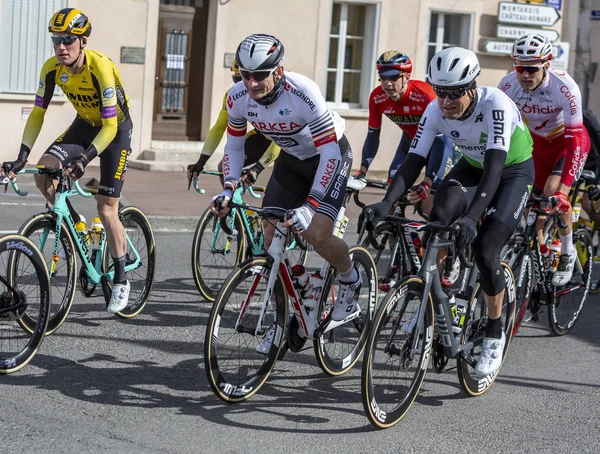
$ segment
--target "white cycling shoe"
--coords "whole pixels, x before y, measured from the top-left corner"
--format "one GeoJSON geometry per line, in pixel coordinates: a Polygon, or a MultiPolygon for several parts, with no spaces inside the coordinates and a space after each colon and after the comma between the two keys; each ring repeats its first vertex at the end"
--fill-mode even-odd
{"type": "Polygon", "coordinates": [[[553,276],[552,280],[552,284],[558,287],[566,285],[571,279],[573,274],[576,259],[576,255],[561,255],[559,263],[557,268],[553,276]]]}
{"type": "Polygon", "coordinates": [[[505,333],[503,331],[501,339],[484,337],[482,346],[482,350],[474,371],[475,375],[482,377],[495,373],[502,365],[503,352],[506,341],[505,333]]]}
{"type": "Polygon", "coordinates": [[[121,311],[127,307],[128,303],[129,296],[130,290],[130,284],[128,280],[125,284],[114,284],[112,290],[111,298],[109,304],[107,308],[107,312],[112,313],[116,313],[121,311]]]}
{"type": "Polygon", "coordinates": [[[362,285],[362,278],[359,272],[358,275],[358,280],[354,283],[350,284],[341,282],[339,284],[339,290],[338,299],[333,308],[331,314],[331,319],[334,321],[341,321],[360,309],[358,303],[359,292],[362,285]]]}
{"type": "Polygon", "coordinates": [[[270,349],[273,342],[276,327],[276,323],[273,323],[263,338],[259,343],[256,348],[256,352],[262,354],[267,355],[270,349]]]}

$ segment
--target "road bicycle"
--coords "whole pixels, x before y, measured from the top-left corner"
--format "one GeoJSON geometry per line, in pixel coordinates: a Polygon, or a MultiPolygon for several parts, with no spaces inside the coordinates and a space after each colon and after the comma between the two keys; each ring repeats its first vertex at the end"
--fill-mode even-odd
{"type": "MultiPolygon", "coordinates": [[[[67,198],[78,195],[89,198],[97,194],[97,190],[83,190],[77,181],[72,182],[70,178],[63,174],[63,169],[41,166],[35,168],[21,170],[20,174],[41,174],[58,181],[54,205],[46,212],[35,215],[21,226],[19,234],[31,239],[43,255],[48,266],[52,291],[52,305],[46,335],[52,334],[59,328],[66,318],[73,304],[77,280],[81,293],[86,297],[92,296],[97,285],[101,286],[107,306],[111,297],[114,265],[108,249],[106,233],[103,229],[78,231],[76,225],[78,217],[67,198]],[[83,264],[77,274],[76,252],[83,264]]],[[[127,247],[125,269],[131,288],[127,307],[116,314],[123,318],[131,318],[139,314],[146,305],[154,281],[155,263],[155,239],[148,219],[140,209],[130,206],[119,210],[119,218],[125,230],[127,247]]],[[[30,331],[35,330],[35,320],[24,317],[23,322],[24,328],[30,331]]],[[[25,197],[28,192],[19,190],[16,177],[10,181],[16,193],[25,197]]]]}
{"type": "MultiPolygon", "coordinates": [[[[396,424],[405,416],[419,393],[430,359],[434,357],[434,370],[441,373],[450,358],[456,358],[460,386],[468,396],[478,396],[486,392],[496,380],[500,369],[484,378],[473,374],[480,353],[488,316],[482,290],[478,282],[479,273],[476,266],[467,262],[463,255],[460,259],[470,269],[467,293],[454,296],[457,301],[461,300],[464,312],[458,313],[449,304],[449,299],[443,288],[436,263],[437,254],[440,249],[454,246],[458,228],[434,222],[416,221],[400,217],[388,216],[383,220],[397,223],[417,232],[427,231],[431,233],[421,268],[416,275],[405,277],[393,286],[378,307],[365,348],[361,378],[361,392],[363,407],[370,422],[378,428],[387,428],[396,424]]],[[[510,344],[515,312],[515,295],[514,280],[510,266],[502,264],[505,281],[505,293],[502,310],[502,324],[506,339],[502,361],[504,362],[510,344]]]]}
{"type": "MultiPolygon", "coordinates": [[[[334,285],[337,272],[324,260],[320,270],[310,278],[313,283],[310,295],[303,295],[293,273],[285,243],[288,229],[282,223],[288,212],[281,209],[264,209],[229,203],[237,208],[254,210],[265,219],[278,220],[272,243],[266,256],[254,258],[243,263],[230,274],[219,293],[209,316],[204,347],[205,369],[211,388],[218,397],[228,402],[240,402],[249,398],[265,383],[282,351],[284,344],[293,352],[299,352],[308,340],[312,340],[317,362],[326,374],[336,376],[347,372],[360,357],[376,307],[377,297],[377,278],[375,265],[369,252],[361,246],[350,247],[351,260],[361,275],[363,284],[359,290],[358,303],[360,309],[341,321],[331,320],[331,309],[337,300],[334,285]],[[272,327],[274,334],[267,353],[257,353],[257,348],[272,327]]],[[[342,206],[334,225],[334,234],[342,236],[348,223],[342,206]]]]}
{"type": "MultiPolygon", "coordinates": [[[[547,215],[551,206],[557,202],[555,197],[544,197],[530,196],[526,206],[529,210],[525,230],[518,230],[508,243],[501,257],[511,266],[516,278],[517,311],[513,335],[519,328],[528,308],[536,321],[543,307],[547,306],[547,311],[550,328],[554,335],[565,335],[572,329],[580,315],[589,291],[593,265],[592,239],[589,232],[584,228],[573,229],[573,242],[577,253],[573,276],[570,282],[560,288],[552,285],[553,269],[551,262],[559,260],[551,254],[547,259],[542,256],[535,223],[540,215],[547,215]]],[[[551,242],[558,223],[553,216],[546,225],[547,242],[551,242]]],[[[581,184],[589,175],[585,174],[575,187],[574,202],[581,184]]]]}
{"type": "MultiPolygon", "coordinates": [[[[218,292],[231,270],[247,259],[264,254],[262,222],[253,210],[246,210],[234,208],[228,213],[226,222],[222,225],[217,215],[213,213],[209,207],[202,214],[195,230],[192,245],[191,263],[194,281],[199,292],[210,302],[214,302],[218,292]]],[[[241,181],[231,197],[234,204],[242,204],[244,195],[247,194],[259,200],[265,188],[249,186],[241,181]]],[[[297,246],[298,239],[294,235],[290,235],[287,247],[292,262],[304,265],[307,258],[307,249],[297,246]]],[[[198,187],[198,178],[193,178],[193,186],[198,193],[204,194],[205,190],[198,187]]],[[[200,175],[211,175],[222,176],[221,172],[202,171],[200,175]]]]}
{"type": "Polygon", "coordinates": [[[45,262],[40,252],[30,240],[19,235],[8,235],[0,238],[0,374],[8,374],[18,371],[30,362],[40,347],[48,325],[50,305],[51,305],[50,280],[45,262]],[[23,330],[24,324],[31,322],[31,330],[23,330]]]}

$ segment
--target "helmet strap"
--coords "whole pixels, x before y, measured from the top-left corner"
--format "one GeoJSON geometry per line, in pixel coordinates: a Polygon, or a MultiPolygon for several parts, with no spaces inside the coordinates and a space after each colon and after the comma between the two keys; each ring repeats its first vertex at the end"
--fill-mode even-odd
{"type": "MultiPolygon", "coordinates": [[[[260,99],[254,101],[261,105],[267,106],[274,103],[278,99],[282,92],[285,86],[286,78],[284,73],[279,80],[275,84],[272,90],[266,95],[260,99]]],[[[275,73],[271,76],[275,78],[275,73]]]]}
{"type": "Polygon", "coordinates": [[[477,104],[478,98],[478,93],[476,87],[473,87],[473,88],[469,90],[468,94],[471,100],[469,105],[462,115],[456,120],[460,121],[463,121],[470,117],[471,115],[474,111],[477,104]]]}
{"type": "Polygon", "coordinates": [[[65,65],[66,66],[73,69],[78,62],[82,55],[83,51],[82,41],[81,38],[79,38],[80,48],[79,54],[78,55],[71,64],[65,65]]]}
{"type": "Polygon", "coordinates": [[[543,71],[543,76],[540,82],[535,88],[531,90],[532,92],[536,90],[543,84],[546,79],[547,75],[547,70],[544,66],[543,71]]]}

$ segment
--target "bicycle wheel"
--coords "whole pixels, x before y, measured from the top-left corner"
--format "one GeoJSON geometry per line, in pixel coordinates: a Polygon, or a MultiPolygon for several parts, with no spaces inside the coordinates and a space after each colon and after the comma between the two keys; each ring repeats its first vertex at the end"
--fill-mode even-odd
{"type": "Polygon", "coordinates": [[[415,328],[424,294],[424,282],[420,277],[410,276],[400,281],[386,296],[378,308],[366,345],[365,355],[362,366],[361,385],[361,395],[364,410],[370,422],[378,428],[388,428],[399,422],[407,413],[419,392],[429,363],[434,330],[433,302],[429,294],[425,308],[423,332],[418,333],[415,328]]]}
{"type": "Polygon", "coordinates": [[[592,244],[594,253],[593,255],[593,259],[592,276],[591,274],[589,293],[594,294],[600,292],[600,234],[598,229],[595,226],[592,232],[592,244]]]}
{"type": "Polygon", "coordinates": [[[515,296],[515,320],[512,332],[512,337],[516,334],[520,326],[530,300],[533,288],[533,266],[530,255],[525,255],[524,244],[525,239],[521,236],[516,236],[511,238],[501,254],[501,260],[505,262],[511,269],[515,278],[516,295],[515,296]]]}
{"type": "MultiPolygon", "coordinates": [[[[128,303],[125,309],[116,314],[121,318],[131,318],[139,314],[147,303],[154,280],[155,266],[155,241],[152,229],[146,216],[141,210],[132,206],[122,208],[119,214],[120,219],[128,238],[126,250],[126,266],[135,262],[136,258],[132,246],[139,256],[140,261],[137,267],[127,272],[126,277],[130,284],[130,291],[128,303]]],[[[114,264],[106,242],[103,249],[103,272],[108,272],[114,269],[114,264]]],[[[112,292],[112,282],[102,278],[102,288],[107,306],[112,292]]]]}
{"type": "Polygon", "coordinates": [[[396,243],[401,240],[397,225],[392,223],[386,222],[378,225],[374,230],[373,234],[379,244],[385,245],[384,249],[380,250],[375,250],[367,237],[362,244],[372,255],[377,268],[378,285],[387,288],[393,286],[395,280],[403,276],[404,272],[404,265],[400,246],[398,248],[393,263],[391,262],[393,252],[396,247],[396,243]]]}
{"type": "Polygon", "coordinates": [[[43,257],[32,241],[19,235],[9,235],[0,239],[0,374],[6,374],[18,371],[30,362],[38,350],[43,340],[48,324],[51,305],[51,287],[49,275],[43,257]],[[32,324],[32,330],[23,330],[23,324],[22,320],[25,315],[32,324]]]}
{"type": "MultiPolygon", "coordinates": [[[[24,223],[19,230],[19,234],[31,240],[41,252],[50,275],[51,289],[51,305],[46,335],[52,334],[63,324],[71,309],[74,300],[77,275],[75,244],[64,221],[62,223],[58,247],[57,256],[53,258],[53,250],[56,238],[56,216],[51,213],[40,213],[24,223]]],[[[32,332],[37,325],[37,320],[30,318],[27,311],[19,320],[25,330],[32,332]]]]}
{"type": "MultiPolygon", "coordinates": [[[[377,281],[376,266],[370,253],[361,246],[353,246],[349,251],[352,263],[361,275],[363,284],[359,292],[359,300],[360,316],[344,324],[325,332],[322,336],[314,340],[313,344],[317,362],[325,373],[332,376],[342,375],[352,368],[362,353],[375,312],[377,299],[377,281]]],[[[338,272],[330,272],[322,291],[318,310],[322,320],[328,315],[336,301],[336,288],[334,282],[338,272]]]]}
{"type": "Polygon", "coordinates": [[[218,292],[231,271],[244,260],[245,242],[244,228],[240,216],[236,214],[234,227],[238,234],[229,237],[221,228],[218,217],[208,207],[202,215],[198,223],[193,237],[191,263],[194,281],[199,292],[203,295],[205,299],[211,302],[215,301],[218,292]]]}
{"type": "Polygon", "coordinates": [[[269,302],[260,327],[256,333],[263,304],[263,299],[268,290],[267,286],[271,265],[268,259],[256,258],[243,263],[239,268],[234,269],[226,280],[216,299],[209,316],[204,345],[204,359],[205,369],[210,386],[217,396],[227,402],[239,402],[247,399],[260,389],[270,374],[283,344],[288,316],[287,296],[280,275],[276,280],[273,290],[274,301],[269,302]],[[257,353],[257,348],[267,335],[272,328],[273,339],[267,354],[257,353]]]}
{"type": "MultiPolygon", "coordinates": [[[[488,319],[487,306],[484,300],[483,290],[478,282],[475,288],[468,308],[462,333],[462,344],[469,342],[474,342],[474,347],[469,353],[476,361],[479,357],[486,324],[488,319]]],[[[501,265],[504,271],[505,283],[505,292],[501,315],[503,330],[506,337],[506,341],[503,353],[503,363],[506,357],[512,338],[515,316],[515,288],[514,277],[511,269],[504,261],[501,265]]],[[[474,369],[467,360],[459,355],[457,359],[457,370],[460,386],[469,396],[479,396],[486,392],[494,382],[498,375],[501,367],[495,372],[484,377],[474,375],[474,369]]]]}
{"type": "Polygon", "coordinates": [[[587,230],[583,229],[577,229],[573,234],[573,242],[577,253],[577,257],[572,278],[570,282],[566,285],[561,287],[557,287],[551,301],[548,306],[548,315],[551,331],[556,335],[565,335],[572,329],[579,317],[588,294],[591,279],[593,264],[593,252],[591,236],[587,230]]]}

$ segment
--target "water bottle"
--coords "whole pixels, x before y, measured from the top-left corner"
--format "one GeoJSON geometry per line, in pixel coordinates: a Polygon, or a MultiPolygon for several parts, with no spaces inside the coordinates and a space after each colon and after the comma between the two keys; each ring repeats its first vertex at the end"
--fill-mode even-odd
{"type": "Polygon", "coordinates": [[[540,251],[542,258],[542,262],[544,266],[544,270],[547,271],[552,267],[552,263],[550,254],[550,250],[546,244],[541,244],[540,247],[540,251]]]}
{"type": "Polygon", "coordinates": [[[458,311],[458,305],[454,293],[449,289],[444,288],[444,292],[445,292],[448,298],[448,306],[452,319],[452,330],[455,335],[461,333],[460,321],[460,317],[458,311]]]}
{"type": "MultiPolygon", "coordinates": [[[[465,320],[468,306],[468,300],[461,294],[457,294],[455,300],[456,300],[457,310],[458,323],[457,325],[459,329],[458,332],[459,334],[461,332],[464,325],[465,320]]],[[[453,326],[453,331],[456,333],[454,329],[454,323],[453,326]]]]}
{"type": "Polygon", "coordinates": [[[415,247],[416,252],[420,259],[421,257],[422,259],[422,243],[420,237],[417,232],[411,232],[411,235],[413,243],[415,247]]]}
{"type": "Polygon", "coordinates": [[[302,300],[306,299],[308,292],[309,274],[305,272],[307,271],[303,265],[297,264],[292,267],[292,273],[296,282],[296,287],[299,291],[302,300]]]}
{"type": "Polygon", "coordinates": [[[87,225],[86,220],[84,216],[80,214],[79,217],[80,219],[75,225],[76,230],[81,237],[85,239],[88,244],[90,240],[89,236],[89,232],[87,228],[87,225]]]}
{"type": "Polygon", "coordinates": [[[101,245],[102,233],[104,229],[99,217],[95,217],[92,221],[91,231],[92,235],[92,250],[99,250],[101,245]]]}
{"type": "Polygon", "coordinates": [[[308,288],[309,292],[308,299],[306,303],[306,306],[312,309],[316,309],[319,303],[323,286],[323,278],[318,271],[315,273],[311,273],[309,279],[309,283],[308,288]]]}
{"type": "Polygon", "coordinates": [[[561,250],[561,241],[558,239],[552,242],[550,250],[551,250],[553,259],[552,266],[550,270],[552,273],[555,272],[558,266],[560,260],[561,250]]]}

